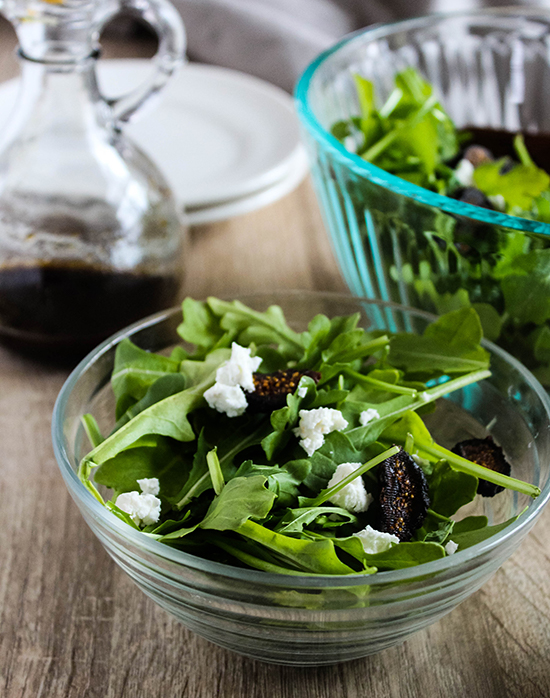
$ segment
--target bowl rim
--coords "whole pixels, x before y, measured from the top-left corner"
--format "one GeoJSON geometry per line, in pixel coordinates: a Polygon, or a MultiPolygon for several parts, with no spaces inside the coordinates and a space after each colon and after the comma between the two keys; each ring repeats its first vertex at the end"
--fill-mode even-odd
{"type": "MultiPolygon", "coordinates": [[[[359,573],[347,575],[288,575],[236,567],[198,557],[170,547],[130,527],[101,504],[82,483],[72,466],[65,442],[63,430],[65,407],[72,391],[82,375],[123,339],[131,336],[138,331],[151,327],[181,312],[181,306],[175,306],[142,319],[112,335],[84,357],[72,371],[61,388],[53,409],[51,430],[54,454],[64,480],[79,508],[83,507],[106,528],[156,557],[192,569],[243,582],[273,586],[304,588],[346,588],[365,585],[372,586],[416,581],[435,574],[451,571],[482,556],[514,536],[513,534],[526,527],[528,531],[550,498],[550,477],[538,497],[531,500],[517,520],[498,533],[464,550],[435,561],[399,570],[377,572],[369,575],[359,573]]],[[[308,296],[331,301],[353,302],[396,311],[405,311],[412,316],[432,321],[438,317],[427,312],[395,303],[354,296],[343,293],[295,290],[241,294],[237,298],[242,301],[279,298],[280,300],[308,296]]],[[[483,345],[517,370],[540,400],[550,421],[550,397],[536,378],[517,360],[492,342],[483,339],[483,345]]]]}
{"type": "Polygon", "coordinates": [[[526,18],[543,20],[550,25],[550,8],[526,7],[513,6],[437,13],[394,22],[374,25],[365,29],[360,29],[347,35],[331,47],[318,55],[307,67],[299,78],[294,91],[295,102],[298,115],[309,134],[315,138],[330,155],[357,175],[404,197],[442,210],[448,213],[468,218],[478,222],[496,225],[519,231],[550,236],[550,224],[486,209],[439,194],[389,173],[348,150],[318,121],[309,103],[309,89],[316,73],[331,57],[352,43],[370,42],[386,36],[427,26],[454,19],[491,20],[498,18],[526,18]]]}

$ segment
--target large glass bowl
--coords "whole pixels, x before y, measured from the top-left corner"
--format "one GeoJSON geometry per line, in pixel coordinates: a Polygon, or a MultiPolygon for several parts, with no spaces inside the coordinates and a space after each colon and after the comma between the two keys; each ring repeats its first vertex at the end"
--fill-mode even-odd
{"type": "MultiPolygon", "coordinates": [[[[101,505],[79,481],[76,472],[80,458],[89,448],[79,418],[90,411],[104,429],[113,425],[114,402],[109,383],[116,346],[126,336],[147,350],[166,351],[179,341],[176,331],[182,311],[175,309],[150,317],[111,338],[86,357],[72,373],[59,394],[53,414],[53,441],[57,461],[70,492],[84,518],[110,555],[149,597],[191,629],[214,643],[258,659],[281,664],[310,665],[331,664],[372,654],[406,639],[409,635],[434,622],[479,588],[514,551],[533,525],[550,496],[550,400],[538,382],[523,366],[495,345],[486,344],[491,354],[492,377],[440,400],[429,426],[437,439],[447,447],[462,439],[486,435],[486,424],[513,463],[513,475],[538,485],[543,492],[536,500],[507,490],[492,499],[483,499],[461,515],[484,513],[496,524],[524,511],[517,521],[489,539],[444,559],[417,567],[367,576],[286,576],[244,569],[202,559],[172,548],[130,528],[101,505]]],[[[322,312],[330,316],[361,312],[361,326],[421,332],[432,319],[427,314],[390,304],[330,294],[293,292],[241,298],[259,311],[274,303],[281,305],[292,328],[302,330],[314,314],[322,312]]]]}
{"type": "MultiPolygon", "coordinates": [[[[318,57],[306,70],[296,88],[297,105],[312,166],[312,173],[320,205],[338,263],[350,290],[357,295],[393,301],[439,313],[470,304],[478,309],[487,335],[523,361],[546,385],[550,385],[550,255],[542,251],[550,246],[550,225],[478,207],[436,194],[388,173],[349,151],[329,133],[333,123],[360,114],[353,73],[372,79],[379,97],[384,101],[394,87],[394,74],[412,65],[431,85],[458,128],[475,127],[550,134],[550,12],[538,9],[510,8],[448,15],[437,15],[374,27],[352,35],[318,57]],[[513,270],[495,267],[503,258],[513,263],[513,270]]],[[[543,153],[533,152],[535,159],[543,153]]]]}

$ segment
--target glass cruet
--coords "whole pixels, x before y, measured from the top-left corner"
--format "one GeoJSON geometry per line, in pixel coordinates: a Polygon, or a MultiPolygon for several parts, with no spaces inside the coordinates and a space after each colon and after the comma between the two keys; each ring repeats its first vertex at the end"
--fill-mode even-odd
{"type": "Polygon", "coordinates": [[[46,354],[81,352],[122,327],[175,301],[181,281],[184,229],[170,190],[158,168],[125,136],[121,127],[143,106],[156,96],[184,56],[184,31],[178,12],[165,0],[0,0],[0,11],[12,22],[18,34],[21,81],[17,102],[6,126],[0,133],[0,337],[5,343],[46,354]],[[110,100],[102,95],[96,76],[99,34],[103,26],[122,9],[142,18],[158,33],[159,45],[149,80],[122,97],[110,100]]]}

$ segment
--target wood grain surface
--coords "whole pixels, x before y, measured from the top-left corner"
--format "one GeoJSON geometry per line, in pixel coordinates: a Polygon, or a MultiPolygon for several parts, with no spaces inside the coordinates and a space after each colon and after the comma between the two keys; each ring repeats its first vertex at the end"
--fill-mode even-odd
{"type": "MultiPolygon", "coordinates": [[[[550,509],[546,511],[525,542],[485,586],[444,619],[401,645],[366,659],[326,668],[300,669],[261,664],[219,648],[189,632],[143,595],[122,571],[115,566],[85,524],[64,485],[53,456],[50,437],[50,416],[55,398],[68,372],[42,365],[0,349],[0,697],[7,698],[354,698],[359,697],[394,698],[549,698],[550,689],[550,509]]],[[[332,256],[309,182],[305,182],[299,189],[276,204],[231,221],[192,229],[188,251],[186,293],[196,296],[285,288],[346,290],[332,256]]],[[[4,24],[0,24],[0,80],[16,73],[16,65],[11,53],[15,40],[4,24]]],[[[145,49],[128,42],[125,55],[143,55],[145,49]]],[[[120,43],[108,47],[111,55],[121,55],[120,43]]]]}

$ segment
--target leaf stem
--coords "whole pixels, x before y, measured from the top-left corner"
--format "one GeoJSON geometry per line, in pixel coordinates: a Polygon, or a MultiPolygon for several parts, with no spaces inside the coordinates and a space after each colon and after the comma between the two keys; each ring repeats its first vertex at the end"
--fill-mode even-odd
{"type": "MultiPolygon", "coordinates": [[[[420,394],[421,402],[427,403],[435,400],[447,394],[467,386],[471,384],[485,379],[491,376],[491,371],[484,369],[469,373],[458,378],[451,380],[429,389],[420,394]],[[427,395],[427,400],[422,396],[427,395]]],[[[419,405],[413,405],[409,409],[415,410],[419,405]]]]}
{"type": "Polygon", "coordinates": [[[81,421],[87,436],[93,448],[94,448],[100,444],[105,440],[101,432],[97,422],[93,415],[88,413],[81,417],[81,421]]]}
{"type": "Polygon", "coordinates": [[[536,166],[529,154],[529,153],[525,145],[524,139],[522,134],[516,134],[514,139],[513,146],[520,161],[524,165],[530,167],[534,167],[536,166]]]}
{"type": "Polygon", "coordinates": [[[382,335],[381,337],[359,346],[354,349],[336,354],[330,358],[330,363],[349,363],[354,360],[368,356],[389,344],[389,337],[386,335],[382,335]]]}
{"type": "Polygon", "coordinates": [[[81,460],[78,470],[78,477],[86,488],[102,505],[105,505],[105,501],[93,483],[90,478],[93,464],[86,457],[81,460]]]}
{"type": "Polygon", "coordinates": [[[219,495],[223,489],[225,482],[221,468],[219,459],[217,455],[217,448],[215,448],[207,453],[206,458],[207,463],[215,495],[219,495]]]}
{"type": "Polygon", "coordinates": [[[418,393],[417,389],[410,388],[373,378],[368,375],[362,374],[351,369],[346,368],[342,372],[354,379],[359,383],[364,383],[372,385],[382,390],[392,393],[407,395],[410,395],[416,397],[418,393]]]}
{"type": "Polygon", "coordinates": [[[461,457],[435,443],[431,445],[422,444],[422,450],[427,452],[436,457],[447,460],[453,469],[462,472],[469,474],[492,483],[530,496],[534,498],[540,495],[540,489],[536,486],[518,479],[507,476],[461,457]]]}

